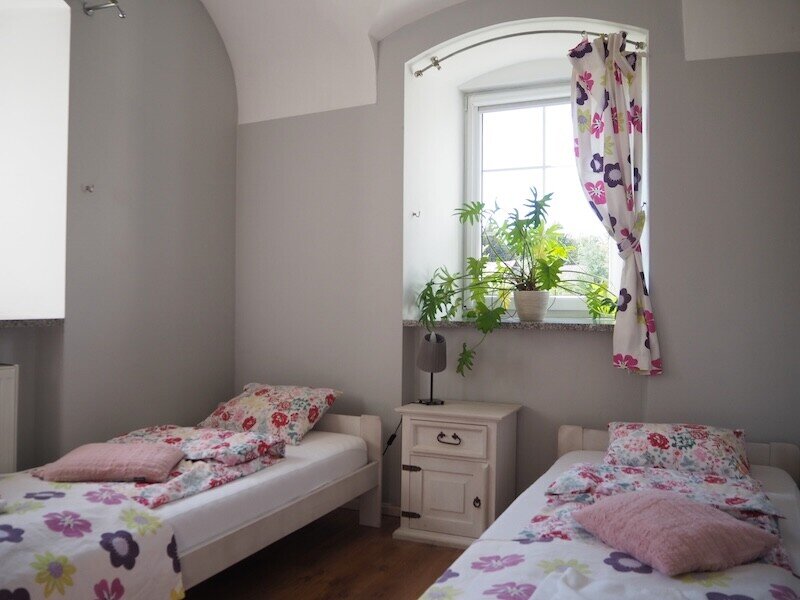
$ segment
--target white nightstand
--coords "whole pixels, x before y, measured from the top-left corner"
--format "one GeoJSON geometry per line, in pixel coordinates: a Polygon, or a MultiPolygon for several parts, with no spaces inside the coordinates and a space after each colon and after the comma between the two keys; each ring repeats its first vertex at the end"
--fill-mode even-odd
{"type": "Polygon", "coordinates": [[[446,401],[445,405],[433,406],[409,404],[394,409],[403,415],[402,438],[402,461],[401,526],[392,534],[396,538],[465,548],[476,539],[515,498],[515,474],[517,411],[522,407],[512,404],[446,401]]]}

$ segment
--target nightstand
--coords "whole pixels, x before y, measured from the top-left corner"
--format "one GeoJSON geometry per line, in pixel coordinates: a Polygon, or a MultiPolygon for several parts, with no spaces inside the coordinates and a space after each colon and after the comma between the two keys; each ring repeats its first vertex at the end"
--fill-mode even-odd
{"type": "Polygon", "coordinates": [[[517,411],[522,407],[514,404],[446,401],[445,405],[406,404],[394,410],[403,415],[402,436],[401,526],[393,534],[394,538],[465,548],[476,539],[515,498],[517,411]]]}

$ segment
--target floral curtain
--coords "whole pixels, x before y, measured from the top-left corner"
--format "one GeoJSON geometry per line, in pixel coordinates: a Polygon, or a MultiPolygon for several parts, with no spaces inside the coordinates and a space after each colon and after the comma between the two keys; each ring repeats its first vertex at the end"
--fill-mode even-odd
{"type": "Polygon", "coordinates": [[[645,223],[645,214],[641,204],[640,184],[642,177],[642,134],[644,125],[642,110],[642,84],[638,64],[639,54],[625,51],[625,33],[616,33],[590,41],[585,39],[568,53],[573,69],[572,97],[575,152],[579,175],[589,205],[616,243],[620,256],[624,262],[618,299],[618,309],[613,341],[613,365],[635,373],[649,375],[661,374],[662,370],[655,320],[645,279],[640,239],[645,223]]]}

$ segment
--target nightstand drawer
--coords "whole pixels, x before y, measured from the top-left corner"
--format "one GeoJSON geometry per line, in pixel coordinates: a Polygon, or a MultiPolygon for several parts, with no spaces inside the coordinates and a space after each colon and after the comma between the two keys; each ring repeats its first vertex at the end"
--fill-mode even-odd
{"type": "Polygon", "coordinates": [[[478,459],[487,459],[488,426],[482,425],[464,424],[411,419],[411,446],[409,450],[413,454],[421,454],[478,459]]]}

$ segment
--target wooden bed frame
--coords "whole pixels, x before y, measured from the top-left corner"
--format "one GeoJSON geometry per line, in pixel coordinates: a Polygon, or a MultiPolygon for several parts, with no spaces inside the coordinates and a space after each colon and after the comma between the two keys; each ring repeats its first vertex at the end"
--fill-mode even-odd
{"type": "Polygon", "coordinates": [[[241,524],[238,529],[228,532],[180,557],[181,561],[184,587],[188,589],[331,511],[357,498],[359,503],[360,524],[380,528],[381,518],[381,478],[382,472],[381,453],[382,435],[380,417],[367,415],[355,416],[328,414],[315,426],[316,430],[347,434],[361,437],[367,444],[368,463],[363,467],[339,479],[329,483],[270,512],[253,520],[241,524]]]}
{"type": "MultiPolygon", "coordinates": [[[[784,470],[790,474],[794,480],[800,483],[800,447],[791,443],[772,442],[768,443],[747,443],[747,452],[748,458],[752,464],[777,467],[784,470]]],[[[607,430],[590,429],[574,425],[563,425],[559,428],[558,437],[558,457],[568,452],[581,450],[598,451],[607,451],[609,439],[607,430]]]]}

